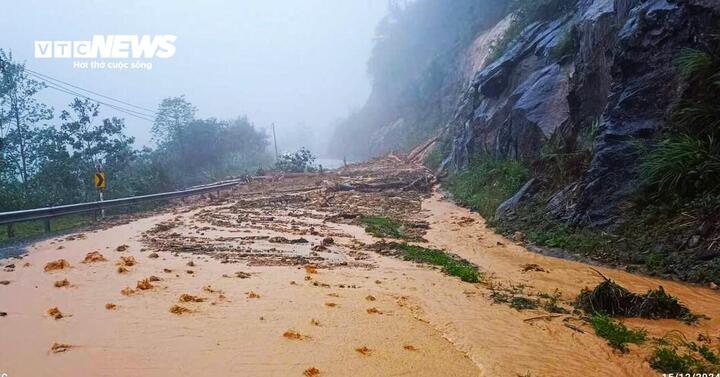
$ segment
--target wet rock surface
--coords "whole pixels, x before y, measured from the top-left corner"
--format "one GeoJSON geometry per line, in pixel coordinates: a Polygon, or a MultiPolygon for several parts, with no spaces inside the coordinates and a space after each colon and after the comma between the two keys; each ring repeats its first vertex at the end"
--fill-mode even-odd
{"type": "Polygon", "coordinates": [[[716,44],[719,15],[717,1],[652,1],[582,0],[571,13],[546,22],[537,22],[528,26],[501,57],[478,72],[462,96],[454,115],[444,131],[450,146],[443,166],[451,170],[465,169],[472,155],[487,153],[501,157],[519,158],[529,162],[536,160],[545,146],[552,143],[565,153],[574,153],[591,137],[592,159],[588,168],[567,187],[559,189],[550,202],[550,210],[559,218],[573,224],[595,227],[611,227],[619,221],[622,204],[637,190],[638,146],[656,137],[666,125],[672,104],[679,100],[678,81],[672,60],[682,48],[716,44]],[[575,44],[570,52],[556,53],[564,38],[575,44]]]}

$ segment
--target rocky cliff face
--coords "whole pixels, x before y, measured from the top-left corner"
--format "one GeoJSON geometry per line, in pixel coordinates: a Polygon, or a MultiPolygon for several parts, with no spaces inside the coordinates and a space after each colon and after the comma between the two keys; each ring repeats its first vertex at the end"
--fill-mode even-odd
{"type": "Polygon", "coordinates": [[[711,46],[716,47],[720,42],[720,0],[580,0],[573,11],[549,21],[530,24],[500,58],[475,73],[460,98],[454,113],[442,133],[447,144],[443,168],[453,170],[464,169],[473,155],[484,153],[500,157],[511,157],[533,163],[549,148],[567,154],[588,152],[589,163],[570,183],[558,189],[546,206],[557,217],[576,225],[608,227],[620,221],[620,206],[637,188],[637,168],[640,144],[656,137],[666,123],[673,106],[679,100],[680,84],[673,67],[673,60],[683,48],[711,46]]]}

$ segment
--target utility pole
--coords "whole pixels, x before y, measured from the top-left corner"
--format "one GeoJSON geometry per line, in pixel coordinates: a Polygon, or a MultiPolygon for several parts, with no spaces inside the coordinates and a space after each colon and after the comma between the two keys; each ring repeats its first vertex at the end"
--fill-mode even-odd
{"type": "Polygon", "coordinates": [[[277,140],[276,138],[275,125],[273,121],[272,125],[272,129],[274,142],[275,153],[276,163],[278,160],[279,155],[278,157],[277,140]]]}

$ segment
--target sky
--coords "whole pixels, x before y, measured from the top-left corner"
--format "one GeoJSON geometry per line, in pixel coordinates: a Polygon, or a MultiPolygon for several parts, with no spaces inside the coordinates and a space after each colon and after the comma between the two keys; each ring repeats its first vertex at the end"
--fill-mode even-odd
{"type": "MultiPolygon", "coordinates": [[[[183,95],[198,108],[198,116],[230,119],[245,114],[258,128],[269,129],[271,122],[276,124],[279,149],[284,152],[303,145],[318,149],[315,154],[323,155],[323,143],[331,131],[330,125],[364,103],[370,91],[370,83],[366,68],[372,45],[375,26],[387,11],[387,0],[267,0],[211,1],[168,0],[152,1],[127,0],[119,1],[31,1],[14,2],[12,7],[5,7],[3,21],[0,25],[0,47],[13,53],[15,60],[25,62],[27,68],[77,86],[145,108],[156,109],[162,98],[183,95]],[[73,63],[81,59],[34,58],[34,41],[89,40],[94,35],[111,34],[148,35],[171,34],[177,36],[175,56],[165,59],[156,58],[144,60],[152,63],[152,69],[86,69],[73,67],[73,63]]],[[[121,116],[125,118],[128,132],[139,146],[152,145],[150,132],[151,122],[124,115],[105,106],[101,107],[102,117],[121,116]]],[[[54,107],[57,114],[72,100],[72,96],[46,88],[39,98],[54,107]]]]}

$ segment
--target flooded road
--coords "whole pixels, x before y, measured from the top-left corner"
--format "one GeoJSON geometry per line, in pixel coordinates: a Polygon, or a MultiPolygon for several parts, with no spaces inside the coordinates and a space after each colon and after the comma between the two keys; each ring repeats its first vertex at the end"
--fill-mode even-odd
{"type": "MultiPolygon", "coordinates": [[[[34,243],[22,259],[5,259],[0,264],[16,266],[0,271],[0,302],[0,334],[0,371],[12,376],[39,375],[165,376],[174,374],[280,376],[555,376],[559,375],[656,376],[646,360],[650,346],[631,346],[627,355],[614,350],[575,314],[551,314],[539,308],[519,310],[494,302],[493,292],[511,290],[529,295],[558,294],[559,304],[568,307],[582,288],[594,286],[603,279],[586,264],[537,255],[487,229],[482,218],[450,202],[424,184],[425,170],[390,157],[330,174],[283,177],[242,187],[220,197],[200,198],[168,209],[162,213],[104,229],[91,230],[34,243]],[[466,283],[437,269],[376,252],[373,245],[380,239],[367,233],[357,221],[359,215],[390,215],[423,229],[423,240],[416,244],[448,250],[476,265],[484,277],[482,283],[466,283]],[[63,258],[70,267],[45,272],[46,264],[63,258]],[[82,264],[87,254],[95,250],[103,256],[82,264]],[[63,315],[57,319],[47,312],[56,307],[63,315]]],[[[625,320],[629,326],[646,328],[651,336],[661,337],[673,329],[694,340],[699,334],[720,337],[720,296],[717,292],[693,286],[634,275],[610,269],[595,269],[638,293],[661,285],[693,310],[711,317],[692,326],[676,320],[625,320]]]]}

